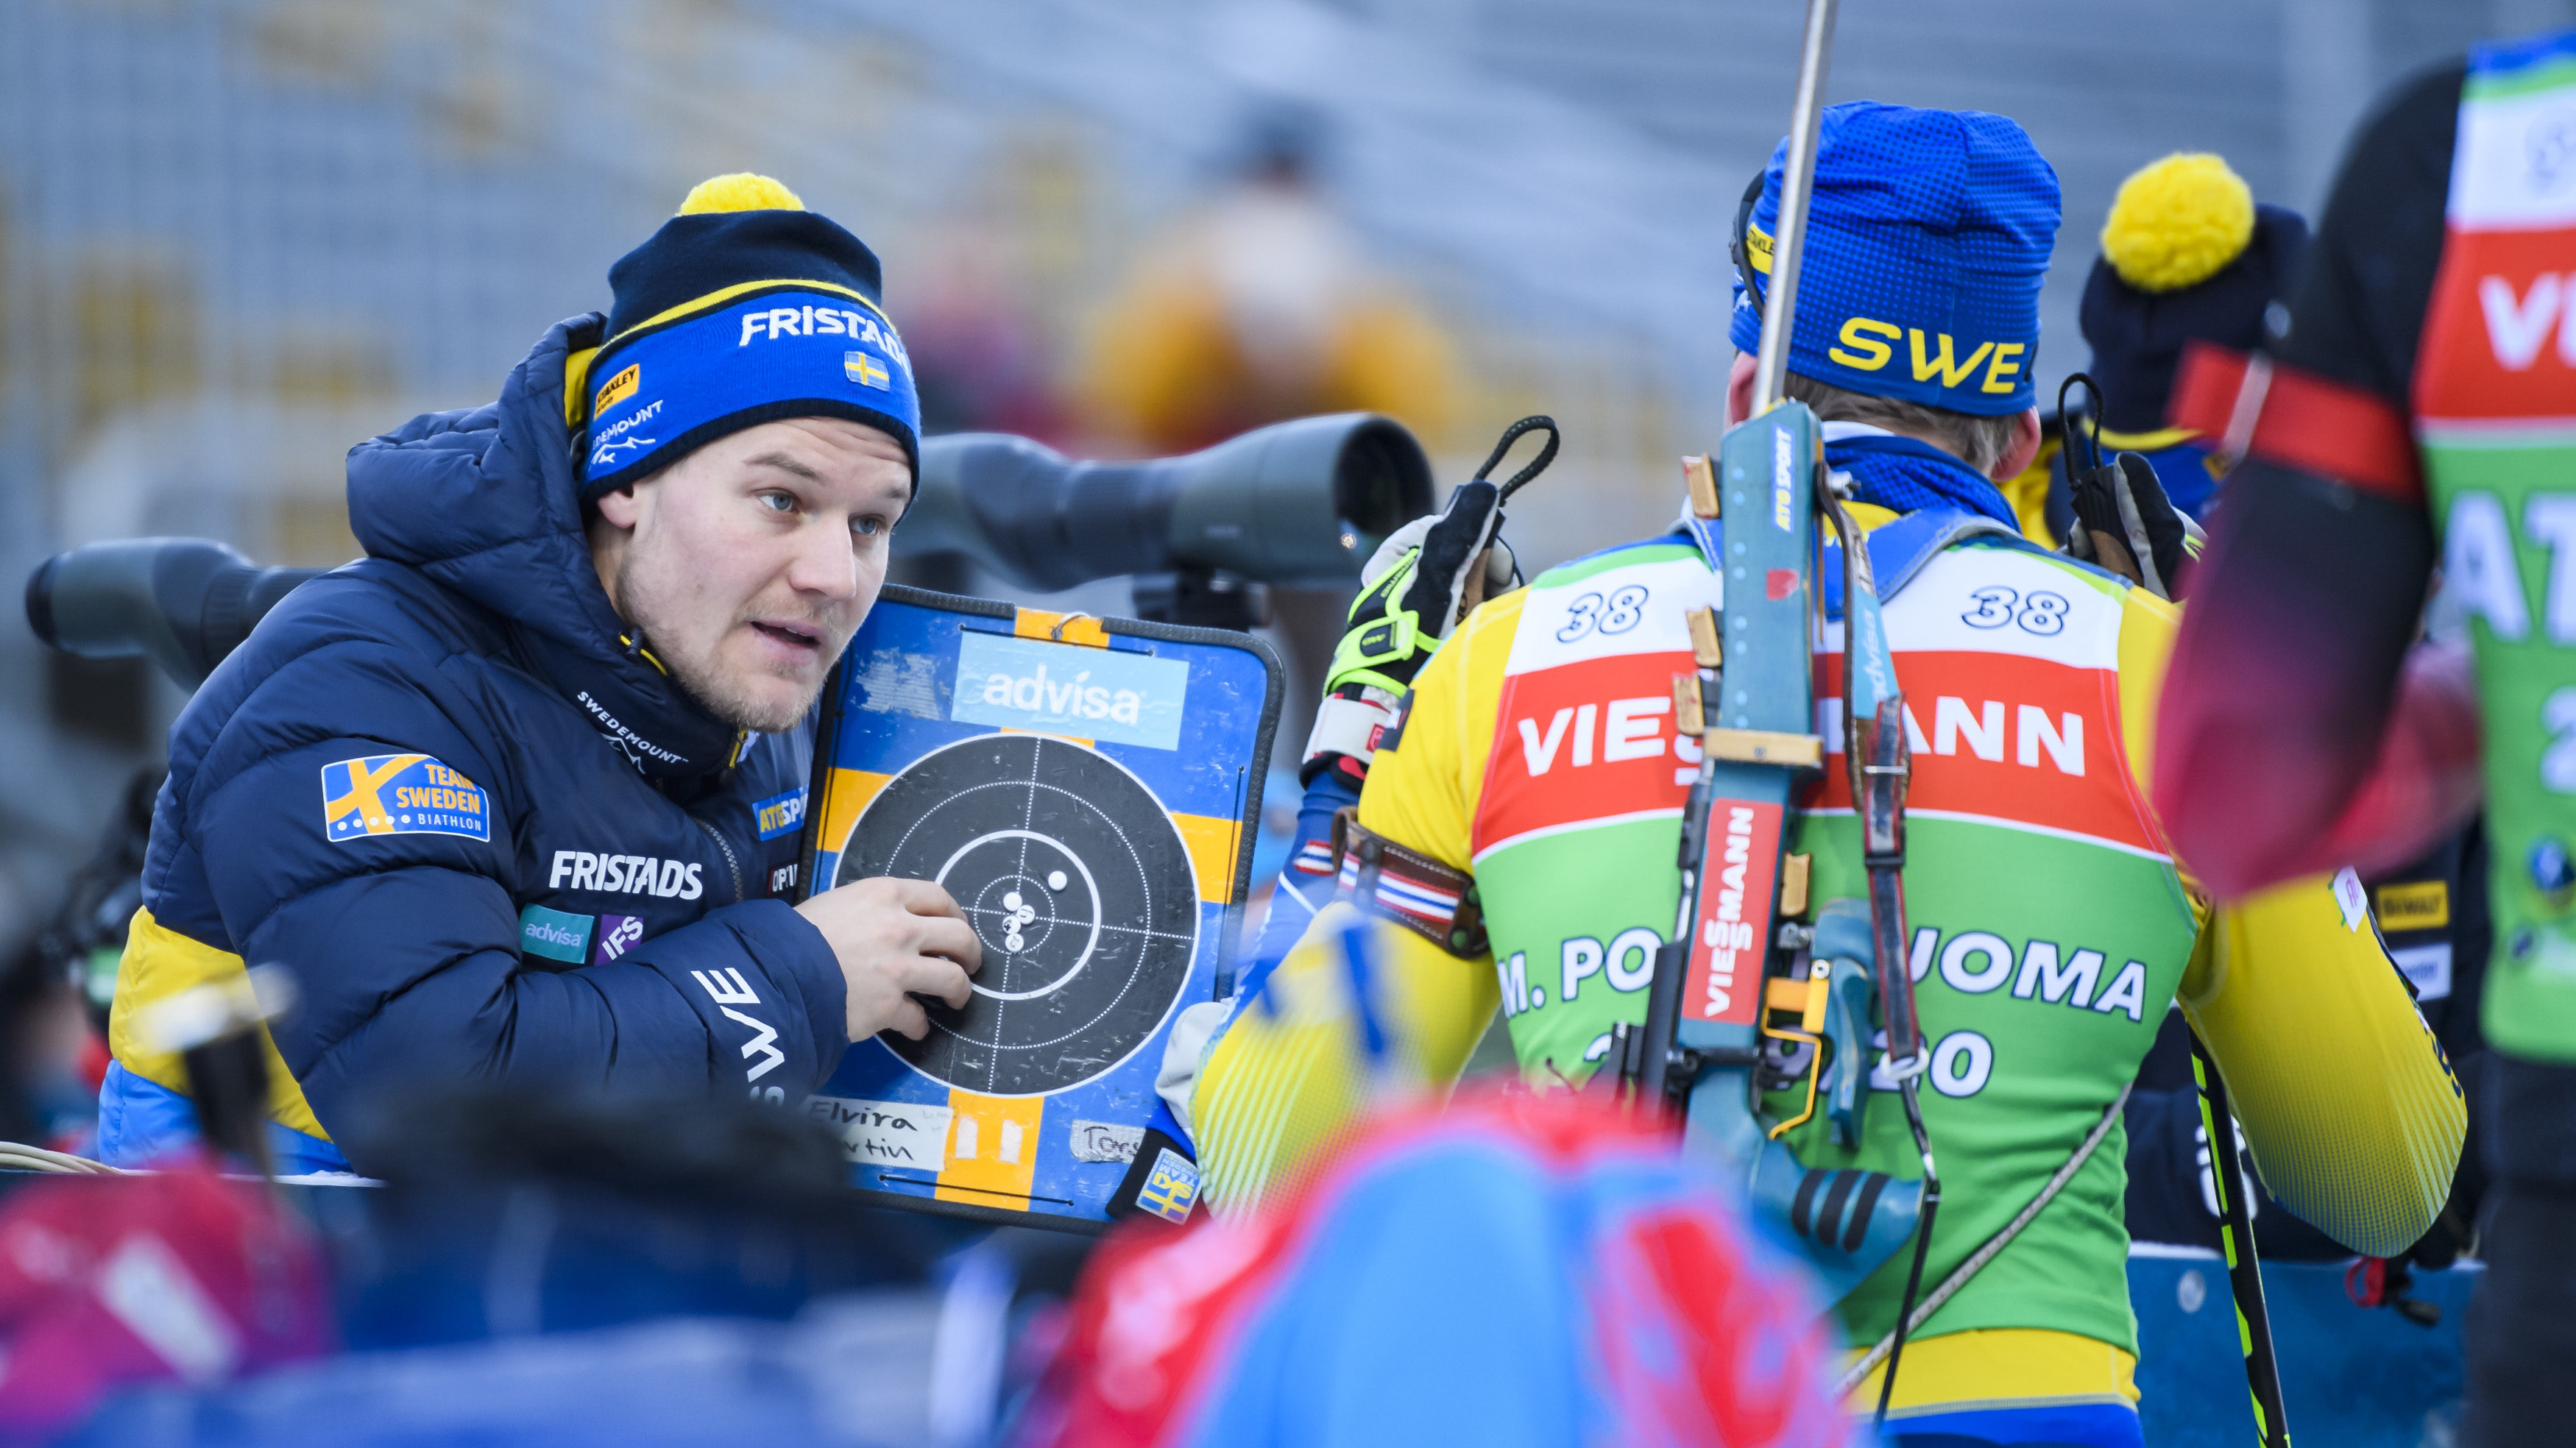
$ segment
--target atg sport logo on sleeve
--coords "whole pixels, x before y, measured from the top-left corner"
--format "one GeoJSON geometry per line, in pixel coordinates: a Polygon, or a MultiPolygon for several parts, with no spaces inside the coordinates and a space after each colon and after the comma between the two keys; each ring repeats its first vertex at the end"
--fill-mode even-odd
{"type": "Polygon", "coordinates": [[[1188,665],[1146,655],[968,631],[962,636],[952,718],[1028,731],[1171,750],[1178,748],[1188,665]]]}
{"type": "Polygon", "coordinates": [[[488,796],[463,775],[423,753],[361,757],[326,764],[321,769],[326,838],[337,841],[373,836],[418,833],[457,835],[488,842],[490,838],[488,796]]]}
{"type": "Polygon", "coordinates": [[[798,829],[804,821],[806,805],[806,790],[801,786],[789,792],[758,801],[753,805],[758,836],[763,840],[773,839],[798,829]]]}

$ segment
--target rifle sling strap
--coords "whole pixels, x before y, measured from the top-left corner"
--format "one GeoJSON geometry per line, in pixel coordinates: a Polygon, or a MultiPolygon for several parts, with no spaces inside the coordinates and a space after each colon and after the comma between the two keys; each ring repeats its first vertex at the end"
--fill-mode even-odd
{"type": "Polygon", "coordinates": [[[1336,812],[1332,835],[1338,896],[1409,930],[1453,956],[1471,960],[1487,953],[1488,940],[1472,875],[1358,825],[1353,807],[1336,812]]]}

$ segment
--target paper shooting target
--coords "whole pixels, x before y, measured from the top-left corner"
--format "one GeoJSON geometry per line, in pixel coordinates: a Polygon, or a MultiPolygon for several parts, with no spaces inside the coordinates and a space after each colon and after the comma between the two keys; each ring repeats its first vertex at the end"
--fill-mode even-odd
{"type": "Polygon", "coordinates": [[[854,1188],[876,1205],[988,1221],[1096,1231],[1144,1201],[1122,1202],[1142,1151],[1165,1112],[1153,1086],[1182,1007],[1230,995],[1279,704],[1281,666],[1257,637],[1223,630],[1050,612],[887,585],[836,669],[819,714],[795,879],[808,893],[886,875],[936,881],[958,902],[981,941],[982,965],[963,1009],[930,1002],[925,1041],[885,1033],[853,1044],[803,1110],[839,1136],[854,1188]]]}
{"type": "Polygon", "coordinates": [[[878,1038],[913,1067],[948,1085],[997,1097],[1055,1093],[1110,1072],[1153,1036],[1185,989],[1197,944],[1200,906],[1190,854],[1176,826],[1143,782],[1110,758],[1072,742],[1033,735],[995,734],[957,742],[924,755],[892,776],[855,823],[832,884],[890,875],[938,882],[960,904],[982,943],[983,962],[964,1010],[929,1003],[930,1033],[919,1043],[889,1032],[878,1038]]]}

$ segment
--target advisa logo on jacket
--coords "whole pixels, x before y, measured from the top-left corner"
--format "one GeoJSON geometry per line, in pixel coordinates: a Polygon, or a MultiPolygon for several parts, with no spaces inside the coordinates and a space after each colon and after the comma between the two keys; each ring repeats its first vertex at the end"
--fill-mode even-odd
{"type": "Polygon", "coordinates": [[[487,795],[460,773],[425,754],[412,753],[362,757],[328,763],[321,768],[326,837],[336,842],[372,836],[420,833],[455,835],[488,842],[491,836],[487,795]]]}

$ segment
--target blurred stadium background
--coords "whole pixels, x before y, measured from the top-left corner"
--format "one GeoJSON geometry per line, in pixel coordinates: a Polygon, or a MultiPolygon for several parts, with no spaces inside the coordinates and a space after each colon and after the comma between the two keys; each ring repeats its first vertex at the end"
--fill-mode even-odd
{"type": "MultiPolygon", "coordinates": [[[[1791,0],[1001,0],[402,0],[8,0],[0,6],[0,565],[16,580],[53,549],[139,533],[220,536],[264,562],[332,564],[353,556],[338,472],[346,447],[421,410],[482,402],[546,324],[606,303],[605,269],[709,173],[771,171],[878,248],[936,428],[1026,430],[1072,452],[1137,454],[1194,445],[1278,413],[1373,405],[1412,423],[1455,483],[1505,421],[1543,408],[1564,424],[1566,455],[1515,509],[1512,536],[1528,560],[1546,564],[1653,527],[1673,504],[1673,457],[1711,444],[1722,423],[1727,221],[1786,118],[1801,8],[1791,0]]],[[[2381,84],[2481,38],[2576,20],[2576,0],[1846,0],[1829,94],[2001,111],[2024,123],[2062,174],[2067,202],[2038,370],[2048,384],[2083,360],[2073,310],[2101,217],[2124,174],[2171,149],[2220,150],[2265,199],[2313,210],[2346,130],[2381,84]]],[[[0,633],[0,936],[23,931],[97,839],[129,774],[157,758],[178,695],[137,661],[87,663],[44,655],[14,611],[0,633]]]]}

